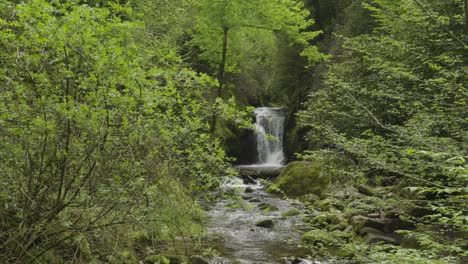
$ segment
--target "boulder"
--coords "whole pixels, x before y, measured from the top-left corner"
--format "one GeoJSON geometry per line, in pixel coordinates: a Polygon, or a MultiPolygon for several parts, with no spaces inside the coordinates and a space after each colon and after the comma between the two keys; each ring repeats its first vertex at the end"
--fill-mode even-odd
{"type": "Polygon", "coordinates": [[[330,178],[321,174],[322,164],[318,161],[309,162],[307,161],[297,161],[289,163],[286,167],[275,181],[276,185],[287,195],[295,197],[311,193],[320,196],[325,193],[331,181],[330,178]]]}
{"type": "Polygon", "coordinates": [[[382,242],[386,244],[399,245],[399,242],[394,238],[390,236],[386,235],[372,233],[368,233],[364,238],[364,241],[369,244],[378,243],[378,242],[382,242]]]}
{"type": "Polygon", "coordinates": [[[262,220],[255,223],[255,226],[266,228],[272,228],[274,227],[274,223],[272,219],[264,219],[266,220],[262,220]]]}
{"type": "Polygon", "coordinates": [[[370,227],[364,227],[362,228],[358,231],[359,235],[363,237],[367,235],[368,234],[373,234],[384,235],[384,232],[381,231],[370,227]]]}
{"type": "Polygon", "coordinates": [[[384,230],[385,226],[385,221],[381,219],[370,218],[365,216],[359,215],[357,215],[352,217],[350,223],[354,226],[356,230],[359,230],[365,227],[368,227],[382,231],[384,230]]]}
{"type": "Polygon", "coordinates": [[[385,224],[384,231],[390,233],[391,233],[397,230],[410,230],[414,228],[413,222],[412,224],[411,222],[398,218],[400,217],[395,217],[397,218],[386,218],[385,220],[385,224]]]}

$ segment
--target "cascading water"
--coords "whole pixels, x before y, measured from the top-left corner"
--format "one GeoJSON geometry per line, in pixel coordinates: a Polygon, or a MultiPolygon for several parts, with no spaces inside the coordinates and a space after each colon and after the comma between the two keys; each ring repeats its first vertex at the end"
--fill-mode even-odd
{"type": "Polygon", "coordinates": [[[256,127],[258,158],[258,165],[275,166],[279,166],[283,165],[285,159],[283,149],[284,126],[285,118],[285,108],[276,108],[263,107],[255,109],[256,121],[255,125],[256,127]]]}

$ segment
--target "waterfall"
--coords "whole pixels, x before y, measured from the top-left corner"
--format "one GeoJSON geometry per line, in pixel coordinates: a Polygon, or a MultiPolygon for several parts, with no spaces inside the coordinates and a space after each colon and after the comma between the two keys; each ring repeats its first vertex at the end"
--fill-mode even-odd
{"type": "Polygon", "coordinates": [[[257,138],[258,161],[259,165],[281,166],[285,159],[283,149],[284,126],[285,118],[285,108],[276,108],[262,107],[255,110],[256,121],[255,125],[257,138]]]}

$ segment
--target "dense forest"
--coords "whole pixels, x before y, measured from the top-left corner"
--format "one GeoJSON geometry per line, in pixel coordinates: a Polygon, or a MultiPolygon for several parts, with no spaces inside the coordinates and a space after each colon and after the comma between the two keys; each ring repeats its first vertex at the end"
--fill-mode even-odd
{"type": "MultiPolygon", "coordinates": [[[[262,180],[266,190],[300,205],[304,229],[297,245],[304,259],[319,260],[329,263],[468,263],[468,64],[468,0],[41,0],[0,0],[0,263],[244,263],[240,262],[212,262],[219,254],[206,232],[207,212],[225,178],[240,175],[233,165],[248,161],[247,137],[256,133],[252,121],[255,108],[263,106],[286,107],[285,153],[289,162],[279,176],[262,180]]],[[[221,194],[241,207],[246,205],[238,192],[221,194]]]]}

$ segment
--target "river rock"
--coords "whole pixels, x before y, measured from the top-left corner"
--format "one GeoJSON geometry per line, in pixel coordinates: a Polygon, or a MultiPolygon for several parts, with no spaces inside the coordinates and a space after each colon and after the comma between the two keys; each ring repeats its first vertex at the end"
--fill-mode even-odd
{"type": "Polygon", "coordinates": [[[259,205],[258,203],[258,208],[264,211],[269,212],[273,211],[277,211],[279,210],[277,206],[266,203],[260,203],[259,205]]]}
{"type": "Polygon", "coordinates": [[[255,226],[266,228],[273,228],[274,226],[274,221],[271,219],[264,219],[266,220],[262,220],[255,223],[255,226]]]}
{"type": "Polygon", "coordinates": [[[295,209],[291,209],[282,213],[282,216],[285,217],[290,217],[295,216],[301,214],[301,211],[297,209],[293,208],[295,209]]]}
{"type": "Polygon", "coordinates": [[[245,193],[252,193],[255,191],[250,187],[246,187],[245,189],[245,193]]]}
{"type": "Polygon", "coordinates": [[[369,244],[378,243],[378,242],[382,242],[386,244],[399,245],[399,242],[394,238],[390,236],[386,235],[372,233],[368,233],[364,238],[364,241],[369,244]]]}
{"type": "Polygon", "coordinates": [[[318,161],[309,162],[307,161],[297,161],[289,163],[286,167],[275,181],[278,187],[287,195],[295,197],[310,193],[320,196],[325,193],[331,181],[331,178],[321,175],[322,164],[318,161]]]}
{"type": "Polygon", "coordinates": [[[234,167],[238,170],[240,177],[246,181],[251,184],[252,184],[256,181],[253,179],[260,179],[258,178],[267,179],[271,179],[275,178],[279,175],[280,175],[283,170],[284,167],[278,166],[273,167],[257,166],[238,166],[234,167]]]}

